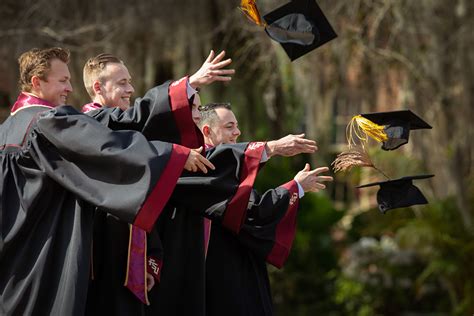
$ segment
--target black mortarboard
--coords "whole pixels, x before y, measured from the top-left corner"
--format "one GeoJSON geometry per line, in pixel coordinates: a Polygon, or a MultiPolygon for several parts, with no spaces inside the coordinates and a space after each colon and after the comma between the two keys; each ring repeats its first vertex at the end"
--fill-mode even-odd
{"type": "Polygon", "coordinates": [[[264,18],[267,24],[265,29],[268,35],[274,40],[280,43],[289,57],[292,61],[321,46],[327,42],[337,37],[337,35],[329,23],[322,11],[314,0],[294,0],[265,15],[264,18]]]}
{"type": "Polygon", "coordinates": [[[432,127],[422,119],[410,110],[401,110],[399,111],[383,112],[363,114],[360,115],[374,123],[385,126],[384,131],[388,138],[386,141],[383,141],[382,149],[387,150],[393,150],[407,143],[408,143],[410,130],[421,129],[431,129],[432,127]]]}
{"type": "Polygon", "coordinates": [[[430,178],[435,175],[417,175],[415,176],[408,176],[393,180],[377,182],[357,186],[357,188],[364,188],[379,185],[380,189],[377,193],[377,201],[379,205],[379,209],[383,214],[389,210],[404,207],[408,207],[413,205],[428,204],[427,200],[422,193],[412,182],[413,180],[430,178]]]}

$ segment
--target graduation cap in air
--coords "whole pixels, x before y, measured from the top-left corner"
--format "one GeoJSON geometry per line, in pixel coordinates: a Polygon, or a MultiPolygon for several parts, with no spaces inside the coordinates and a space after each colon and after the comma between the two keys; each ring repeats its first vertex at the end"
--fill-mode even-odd
{"type": "Polygon", "coordinates": [[[324,15],[322,11],[314,0],[294,0],[270,12],[261,18],[256,5],[255,0],[241,0],[241,10],[257,25],[264,26],[266,32],[269,37],[281,44],[288,56],[293,61],[337,37],[337,35],[324,15]]]}
{"type": "Polygon", "coordinates": [[[431,129],[432,127],[422,119],[410,110],[401,110],[399,111],[382,112],[362,114],[354,116],[348,126],[348,140],[349,144],[355,143],[353,137],[355,136],[363,141],[367,141],[369,136],[377,141],[382,142],[382,149],[387,150],[394,150],[407,143],[408,143],[410,130],[423,129],[431,129]]]}
{"type": "Polygon", "coordinates": [[[413,180],[425,179],[433,177],[435,175],[417,175],[415,176],[408,176],[397,179],[371,183],[358,186],[356,188],[364,188],[379,185],[380,189],[377,193],[377,201],[379,206],[379,210],[383,213],[387,212],[388,210],[416,205],[428,204],[428,202],[420,190],[413,184],[413,180]]]}

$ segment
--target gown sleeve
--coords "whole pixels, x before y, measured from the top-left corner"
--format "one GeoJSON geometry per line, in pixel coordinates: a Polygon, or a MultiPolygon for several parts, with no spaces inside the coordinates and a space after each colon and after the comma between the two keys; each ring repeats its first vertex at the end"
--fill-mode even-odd
{"type": "Polygon", "coordinates": [[[145,230],[150,231],[172,193],[177,180],[181,173],[190,150],[181,146],[157,141],[148,142],[140,133],[129,131],[112,131],[91,118],[79,113],[71,107],[64,106],[44,113],[34,120],[28,136],[32,149],[31,156],[51,178],[87,202],[145,230]]]}
{"type": "Polygon", "coordinates": [[[178,206],[194,210],[200,210],[202,215],[222,224],[226,228],[235,233],[239,232],[246,218],[247,208],[253,185],[260,167],[260,162],[266,145],[262,141],[253,143],[245,143],[221,145],[211,149],[206,153],[207,158],[215,165],[216,169],[210,171],[205,175],[198,173],[192,174],[188,172],[184,172],[177,185],[173,197],[173,202],[178,206]],[[194,198],[182,198],[191,196],[194,198]]]}
{"type": "Polygon", "coordinates": [[[259,257],[278,268],[282,267],[288,258],[296,232],[296,222],[299,200],[297,183],[293,180],[274,189],[266,191],[262,196],[257,191],[253,190],[249,202],[246,220],[238,236],[241,243],[259,257]]]}

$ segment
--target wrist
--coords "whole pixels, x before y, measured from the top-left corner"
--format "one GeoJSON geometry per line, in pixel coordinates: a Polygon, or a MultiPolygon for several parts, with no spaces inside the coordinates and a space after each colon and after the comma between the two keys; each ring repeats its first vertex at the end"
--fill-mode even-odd
{"type": "Polygon", "coordinates": [[[193,74],[192,76],[189,77],[189,84],[193,89],[198,90],[199,86],[199,85],[196,78],[195,78],[193,74]]]}
{"type": "Polygon", "coordinates": [[[297,181],[299,180],[294,179],[294,181],[295,181],[298,188],[298,194],[299,198],[302,198],[305,194],[306,191],[304,187],[297,181]]]}
{"type": "Polygon", "coordinates": [[[268,158],[270,158],[275,155],[275,141],[270,141],[266,143],[265,148],[268,158]]]}

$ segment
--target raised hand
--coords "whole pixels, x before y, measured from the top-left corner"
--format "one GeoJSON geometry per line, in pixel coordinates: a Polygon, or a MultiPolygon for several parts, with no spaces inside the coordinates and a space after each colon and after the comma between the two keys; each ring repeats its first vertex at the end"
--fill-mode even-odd
{"type": "Polygon", "coordinates": [[[189,78],[189,84],[195,89],[204,85],[208,85],[216,81],[231,81],[231,75],[235,73],[235,69],[221,69],[229,65],[233,61],[230,59],[222,60],[225,55],[225,51],[223,51],[216,56],[213,50],[211,50],[210,54],[201,67],[198,71],[189,78]]]}
{"type": "Polygon", "coordinates": [[[310,170],[310,165],[306,162],[305,168],[296,174],[294,178],[301,186],[305,192],[319,192],[327,187],[321,182],[333,181],[333,177],[329,176],[319,176],[319,174],[329,171],[329,167],[323,167],[317,168],[313,170],[310,170]]]}
{"type": "Polygon", "coordinates": [[[276,155],[288,157],[303,153],[314,153],[318,149],[314,140],[304,139],[305,134],[294,135],[290,134],[286,136],[277,140],[267,142],[266,149],[268,157],[276,156],[276,155]]]}
{"type": "Polygon", "coordinates": [[[202,171],[203,173],[207,173],[207,167],[213,170],[215,170],[214,166],[211,162],[201,155],[202,150],[202,146],[196,149],[191,149],[191,150],[185,164],[184,169],[185,169],[192,172],[202,171]]]}

